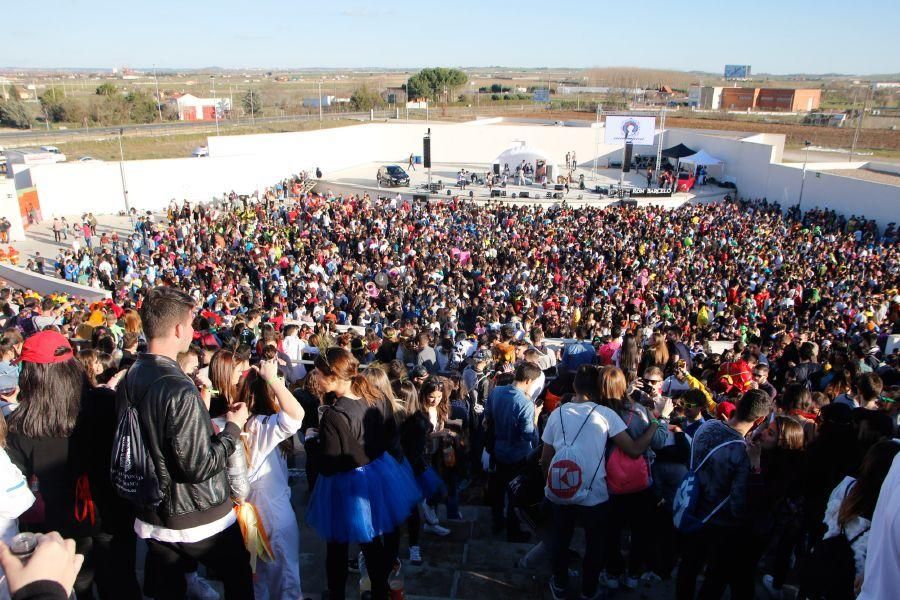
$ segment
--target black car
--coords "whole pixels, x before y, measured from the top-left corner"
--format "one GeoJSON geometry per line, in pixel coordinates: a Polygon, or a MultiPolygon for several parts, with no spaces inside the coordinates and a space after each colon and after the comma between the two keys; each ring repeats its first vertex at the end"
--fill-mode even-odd
{"type": "Polygon", "coordinates": [[[387,187],[404,186],[408,186],[410,182],[408,174],[398,165],[390,165],[379,168],[377,175],[378,184],[387,187]]]}

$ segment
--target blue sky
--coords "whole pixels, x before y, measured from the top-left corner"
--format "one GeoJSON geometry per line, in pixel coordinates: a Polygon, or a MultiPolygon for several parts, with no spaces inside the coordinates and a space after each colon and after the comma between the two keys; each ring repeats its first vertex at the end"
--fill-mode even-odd
{"type": "Polygon", "coordinates": [[[0,12],[5,20],[0,66],[31,67],[164,67],[289,68],[466,66],[557,67],[630,66],[721,72],[724,63],[752,65],[754,73],[873,73],[900,72],[900,43],[896,29],[900,19],[900,0],[730,0],[685,2],[650,0],[539,1],[531,0],[419,0],[322,1],[293,0],[154,0],[146,3],[133,0],[0,0],[0,12]]]}

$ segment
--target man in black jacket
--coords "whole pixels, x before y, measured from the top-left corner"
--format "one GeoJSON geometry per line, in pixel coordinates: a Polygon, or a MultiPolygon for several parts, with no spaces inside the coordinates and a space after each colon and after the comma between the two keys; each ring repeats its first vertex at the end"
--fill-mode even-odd
{"type": "Polygon", "coordinates": [[[123,409],[126,398],[136,404],[147,449],[154,462],[163,500],[158,507],[137,506],[134,531],[145,540],[157,569],[154,579],[157,600],[185,598],[184,563],[195,560],[214,570],[224,583],[226,599],[253,599],[253,591],[249,556],[236,520],[225,471],[227,458],[239,445],[240,433],[248,417],[247,406],[241,405],[228,412],[224,430],[214,434],[208,410],[193,383],[181,370],[176,360],[178,353],[188,350],[193,336],[194,301],[188,294],[174,288],[158,287],[150,291],[140,308],[143,326],[148,342],[148,352],[140,354],[118,389],[118,406],[123,409]]]}

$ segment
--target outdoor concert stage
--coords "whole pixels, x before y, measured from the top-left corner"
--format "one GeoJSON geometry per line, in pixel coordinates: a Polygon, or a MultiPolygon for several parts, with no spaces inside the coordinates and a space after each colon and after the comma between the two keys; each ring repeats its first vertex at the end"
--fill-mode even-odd
{"type": "Polygon", "coordinates": [[[639,205],[656,205],[673,208],[690,201],[707,201],[720,200],[730,191],[711,185],[685,193],[645,197],[640,195],[646,188],[646,174],[633,171],[625,174],[624,185],[635,189],[633,194],[617,195],[620,171],[616,169],[598,169],[595,174],[590,167],[577,169],[575,176],[576,183],[571,184],[568,194],[549,183],[545,190],[539,183],[528,186],[508,183],[505,188],[494,186],[494,198],[486,185],[469,183],[463,190],[457,184],[457,172],[461,169],[476,173],[481,180],[492,166],[488,164],[457,164],[435,163],[431,171],[431,182],[441,187],[429,195],[427,188],[428,171],[418,164],[415,171],[408,169],[405,162],[383,162],[366,164],[324,174],[322,181],[316,188],[316,193],[366,193],[374,197],[390,197],[399,194],[405,199],[425,196],[430,199],[445,199],[458,195],[478,202],[497,201],[521,204],[555,204],[563,201],[572,205],[588,204],[603,206],[626,200],[634,201],[639,205]],[[378,168],[396,163],[410,175],[410,186],[379,187],[376,180],[378,168]],[[580,190],[577,181],[580,174],[584,174],[585,190],[580,190]],[[598,185],[602,193],[595,192],[598,185]]]}

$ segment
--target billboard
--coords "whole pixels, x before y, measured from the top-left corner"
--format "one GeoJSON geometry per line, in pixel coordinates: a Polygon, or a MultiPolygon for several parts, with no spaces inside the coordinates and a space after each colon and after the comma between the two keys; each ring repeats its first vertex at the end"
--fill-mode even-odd
{"type": "Polygon", "coordinates": [[[727,79],[748,79],[751,75],[751,65],[725,65],[724,72],[724,77],[727,79]]]}
{"type": "Polygon", "coordinates": [[[615,145],[627,142],[639,145],[654,145],[655,117],[649,116],[607,116],[605,128],[605,143],[615,145]]]}

